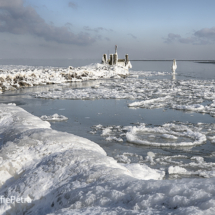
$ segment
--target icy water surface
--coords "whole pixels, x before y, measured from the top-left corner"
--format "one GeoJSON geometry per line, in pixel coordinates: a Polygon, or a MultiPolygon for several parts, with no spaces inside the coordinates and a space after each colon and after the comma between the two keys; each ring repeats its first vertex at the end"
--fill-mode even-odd
{"type": "Polygon", "coordinates": [[[3,93],[0,97],[0,101],[6,103],[10,102],[15,103],[34,115],[39,116],[52,116],[56,114],[64,116],[69,120],[57,121],[50,121],[53,129],[69,132],[89,139],[97,143],[104,148],[108,155],[113,157],[121,163],[145,163],[152,168],[162,169],[166,171],[166,178],[197,177],[209,177],[214,176],[215,160],[215,108],[215,93],[214,95],[215,85],[214,77],[215,71],[215,64],[203,64],[192,62],[181,61],[177,62],[178,68],[175,75],[172,75],[171,68],[172,61],[143,61],[141,62],[132,62],[133,67],[130,77],[123,79],[100,80],[78,83],[43,86],[23,89],[16,91],[3,93]]]}

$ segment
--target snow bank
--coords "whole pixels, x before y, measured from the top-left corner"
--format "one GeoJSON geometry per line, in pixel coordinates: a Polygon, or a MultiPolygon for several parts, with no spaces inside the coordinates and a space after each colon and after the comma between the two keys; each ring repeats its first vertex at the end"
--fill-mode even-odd
{"type": "MultiPolygon", "coordinates": [[[[135,180],[131,178],[152,179],[161,179],[164,174],[162,171],[153,170],[146,166],[138,166],[139,170],[143,171],[142,177],[140,172],[138,176],[116,162],[113,158],[107,157],[103,149],[96,144],[86,139],[70,134],[62,132],[58,132],[51,129],[49,123],[31,115],[22,109],[13,105],[0,105],[0,116],[1,146],[2,146],[0,154],[1,159],[0,170],[0,185],[1,183],[0,193],[7,198],[13,196],[26,198],[30,198],[33,203],[28,205],[14,205],[4,204],[0,205],[0,211],[3,212],[7,210],[11,213],[16,212],[21,214],[26,210],[34,214],[37,209],[42,211],[41,214],[45,214],[45,210],[51,212],[53,208],[61,208],[62,200],[66,204],[66,199],[71,195],[67,193],[70,189],[70,192],[81,189],[83,191],[89,187],[93,188],[94,184],[98,183],[95,188],[99,187],[106,181],[106,177],[113,174],[113,179],[123,176],[127,176],[129,180],[135,180]],[[64,193],[61,198],[59,195],[61,189],[64,193]],[[64,188],[71,186],[68,190],[64,188]],[[56,207],[51,205],[56,203],[56,207]],[[59,202],[59,198],[63,199],[59,202]]],[[[83,204],[92,205],[91,197],[84,197],[83,204]]],[[[110,193],[107,198],[111,199],[115,194],[110,193]]]]}
{"type": "MultiPolygon", "coordinates": [[[[127,164],[123,166],[117,163],[113,158],[107,157],[103,149],[92,141],[68,133],[55,131],[50,128],[50,124],[28,113],[22,109],[13,105],[6,105],[0,104],[0,125],[1,147],[0,155],[1,159],[0,168],[0,179],[1,183],[0,192],[0,196],[7,198],[13,197],[18,198],[28,198],[30,201],[24,204],[20,203],[14,203],[10,204],[4,203],[0,204],[0,213],[17,214],[131,214],[165,214],[169,213],[176,214],[213,214],[215,206],[215,179],[193,179],[171,180],[147,180],[152,178],[157,179],[162,179],[164,175],[163,170],[154,170],[143,164],[127,164]]],[[[202,164],[203,160],[199,158],[193,158],[194,162],[198,160],[198,164],[202,164]]],[[[149,155],[152,156],[150,151],[149,155]]]]}
{"type": "Polygon", "coordinates": [[[15,68],[8,66],[2,66],[2,69],[0,71],[0,91],[11,90],[15,90],[24,87],[34,86],[48,84],[62,83],[67,82],[76,81],[93,80],[98,79],[117,78],[126,77],[129,73],[127,68],[116,66],[112,66],[100,64],[92,64],[82,67],[78,67],[76,68],[70,67],[66,69],[62,68],[55,68],[49,67],[45,68],[37,67],[28,67],[22,66],[24,67],[18,66],[20,67],[15,68]]]}

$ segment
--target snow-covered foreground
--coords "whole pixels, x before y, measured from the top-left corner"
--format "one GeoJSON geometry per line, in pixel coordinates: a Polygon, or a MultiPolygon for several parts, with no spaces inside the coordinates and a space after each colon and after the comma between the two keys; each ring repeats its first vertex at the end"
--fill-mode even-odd
{"type": "MultiPolygon", "coordinates": [[[[164,178],[164,171],[151,169],[146,164],[129,164],[121,165],[112,158],[108,157],[102,148],[95,143],[86,139],[70,134],[63,132],[59,132],[51,129],[49,122],[43,121],[20,108],[13,105],[6,105],[0,104],[0,129],[1,145],[0,158],[1,156],[0,178],[1,184],[0,193],[5,199],[13,197],[18,198],[27,198],[29,203],[14,203],[10,204],[5,202],[0,205],[0,213],[17,214],[115,214],[206,214],[215,214],[215,179],[193,179],[171,180],[157,180],[164,178]]],[[[184,168],[172,167],[168,171],[170,175],[176,172],[185,172],[184,168]]],[[[201,159],[195,158],[201,163],[201,159]]]]}
{"type": "Polygon", "coordinates": [[[49,67],[45,68],[25,66],[1,66],[0,73],[0,91],[11,90],[15,90],[24,87],[51,84],[61,83],[68,82],[75,82],[80,81],[101,79],[116,78],[126,77],[129,73],[125,67],[113,66],[105,65],[97,63],[98,64],[91,64],[87,66],[79,67],[75,68],[71,67],[65,69],[63,68],[59,68],[49,67]]]}

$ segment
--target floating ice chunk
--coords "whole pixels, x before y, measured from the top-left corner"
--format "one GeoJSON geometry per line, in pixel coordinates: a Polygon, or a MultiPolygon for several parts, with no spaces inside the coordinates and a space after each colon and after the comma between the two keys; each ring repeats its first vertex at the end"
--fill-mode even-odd
{"type": "Polygon", "coordinates": [[[63,121],[68,120],[68,118],[62,115],[59,115],[56,113],[50,116],[48,116],[44,115],[40,117],[42,120],[49,121],[63,121]]]}
{"type": "MultiPolygon", "coordinates": [[[[112,141],[123,142],[123,139],[122,138],[118,138],[114,136],[110,136],[105,139],[108,141],[112,141]]],[[[105,136],[107,135],[103,135],[101,136],[105,136]]]]}
{"type": "Polygon", "coordinates": [[[190,160],[196,160],[197,163],[203,163],[204,162],[204,158],[199,156],[195,156],[190,158],[192,159],[190,160]]]}
{"type": "Polygon", "coordinates": [[[162,134],[162,137],[168,139],[177,139],[179,138],[173,135],[166,134],[162,134]]]}
{"type": "Polygon", "coordinates": [[[125,154],[121,154],[123,155],[118,155],[114,158],[120,163],[128,163],[126,164],[131,163],[131,161],[125,154]]]}
{"type": "Polygon", "coordinates": [[[153,99],[143,101],[139,102],[134,102],[127,105],[130,107],[144,107],[149,104],[153,103],[162,102],[168,99],[172,99],[171,98],[170,96],[165,96],[167,97],[164,97],[153,99]]]}
{"type": "Polygon", "coordinates": [[[16,104],[14,103],[8,103],[8,105],[11,105],[16,106],[16,104]]]}
{"type": "Polygon", "coordinates": [[[172,147],[193,146],[203,144],[206,140],[206,135],[199,132],[195,132],[188,128],[184,126],[182,126],[183,130],[182,132],[178,131],[174,131],[179,126],[175,126],[172,124],[165,124],[165,125],[161,127],[147,128],[144,123],[139,126],[133,126],[126,134],[127,141],[133,143],[143,145],[148,145],[160,147],[166,146],[168,147],[172,147]],[[193,142],[153,142],[148,140],[142,139],[142,138],[138,136],[145,133],[149,134],[155,134],[163,136],[164,134],[166,139],[166,135],[170,135],[171,139],[178,139],[173,137],[185,137],[189,138],[193,140],[193,142]]]}
{"type": "Polygon", "coordinates": [[[168,173],[171,174],[186,174],[187,172],[187,170],[186,169],[179,166],[170,166],[168,169],[168,173]]]}
{"type": "Polygon", "coordinates": [[[147,180],[153,179],[156,180],[162,180],[165,175],[165,172],[160,170],[153,169],[144,164],[137,164],[131,163],[133,164],[124,164],[125,167],[132,173],[133,177],[140,179],[147,180]]]}
{"type": "Polygon", "coordinates": [[[197,112],[195,111],[199,112],[204,111],[205,107],[202,105],[198,104],[195,104],[191,105],[173,105],[172,108],[180,110],[192,111],[197,112]]]}
{"type": "Polygon", "coordinates": [[[108,127],[106,128],[102,131],[101,137],[102,136],[106,136],[110,135],[112,131],[111,128],[112,127],[108,127]]]}
{"type": "Polygon", "coordinates": [[[146,157],[146,161],[148,161],[152,164],[150,165],[156,164],[154,162],[155,154],[152,152],[148,152],[146,157]]]}

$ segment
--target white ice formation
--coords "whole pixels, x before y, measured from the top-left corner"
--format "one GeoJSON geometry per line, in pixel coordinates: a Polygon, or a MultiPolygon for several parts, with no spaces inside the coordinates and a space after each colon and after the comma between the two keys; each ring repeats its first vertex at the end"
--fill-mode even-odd
{"type": "Polygon", "coordinates": [[[182,131],[180,131],[180,127],[172,123],[170,124],[165,124],[161,127],[156,127],[150,128],[145,126],[145,124],[141,124],[140,126],[133,126],[126,134],[127,141],[131,142],[132,143],[143,145],[147,145],[159,147],[176,147],[193,146],[203,144],[207,139],[205,135],[199,132],[195,132],[185,126],[183,126],[182,131]],[[166,140],[162,142],[150,141],[146,138],[146,134],[153,134],[157,136],[157,138],[162,139],[166,139],[166,140]],[[190,139],[190,141],[175,142],[180,137],[190,139]],[[141,138],[141,135],[145,135],[145,138],[141,138]],[[166,141],[167,139],[170,140],[171,141],[166,141]]]}
{"type": "Polygon", "coordinates": [[[105,136],[108,141],[115,141],[119,142],[126,141],[136,144],[141,145],[157,147],[174,147],[172,148],[181,147],[191,147],[203,144],[206,142],[207,138],[214,140],[210,135],[206,136],[210,132],[201,132],[202,128],[191,126],[190,127],[186,125],[173,123],[166,123],[161,126],[153,127],[146,126],[143,122],[138,126],[112,126],[104,127],[100,125],[92,127],[94,133],[101,131],[101,136],[105,136]]]}
{"type": "Polygon", "coordinates": [[[63,121],[68,120],[68,118],[62,115],[59,115],[56,113],[50,116],[44,115],[40,117],[42,120],[47,121],[63,121]]]}
{"type": "MultiPolygon", "coordinates": [[[[127,164],[123,166],[116,162],[113,158],[107,157],[103,149],[95,143],[83,138],[64,132],[59,132],[51,129],[49,123],[38,118],[32,115],[20,108],[13,105],[5,105],[1,104],[0,107],[1,156],[0,171],[0,195],[6,199],[12,196],[16,199],[21,198],[27,198],[29,203],[21,204],[14,203],[8,204],[3,202],[0,206],[0,214],[7,214],[89,214],[160,214],[161,210],[164,214],[170,213],[179,214],[213,214],[215,206],[215,178],[207,179],[157,180],[164,176],[163,170],[153,170],[146,165],[136,164],[127,164]],[[156,179],[147,181],[151,178],[156,179]]],[[[197,157],[193,157],[193,165],[205,165],[203,160],[197,157]]],[[[169,173],[184,172],[181,168],[170,168],[169,173]]]]}
{"type": "Polygon", "coordinates": [[[15,90],[24,87],[51,84],[61,83],[68,82],[75,82],[80,81],[101,79],[116,78],[126,77],[129,74],[128,69],[118,66],[112,66],[100,64],[96,63],[98,64],[93,64],[86,66],[74,68],[73,67],[65,68],[59,68],[49,67],[45,68],[35,67],[26,67],[28,66],[18,67],[14,68],[13,66],[2,66],[0,72],[0,91],[11,90],[15,90]]]}
{"type": "Polygon", "coordinates": [[[173,73],[175,73],[175,71],[177,68],[176,60],[174,58],[172,68],[173,73]]]}
{"type": "MultiPolygon", "coordinates": [[[[128,78],[126,79],[116,79],[110,82],[102,82],[94,88],[88,87],[89,88],[75,89],[70,88],[68,89],[52,89],[47,92],[38,92],[34,95],[39,98],[66,99],[124,99],[137,100],[129,103],[127,107],[134,108],[169,108],[187,111],[191,111],[201,113],[206,113],[211,115],[212,117],[215,116],[215,80],[178,80],[177,82],[166,79],[157,79],[153,80],[132,78],[128,78]]],[[[144,77],[148,77],[148,75],[152,73],[144,73],[139,73],[144,77]]]]}

